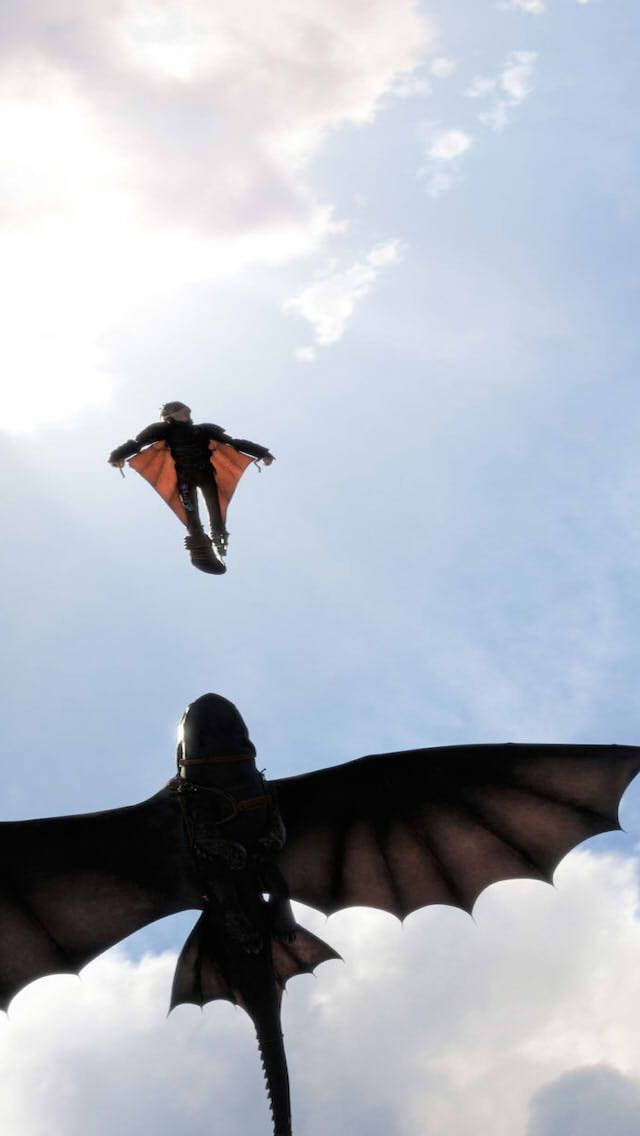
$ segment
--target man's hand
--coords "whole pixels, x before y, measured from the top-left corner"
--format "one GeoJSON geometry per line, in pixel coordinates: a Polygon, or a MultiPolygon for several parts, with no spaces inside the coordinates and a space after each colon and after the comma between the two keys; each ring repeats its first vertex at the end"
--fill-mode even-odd
{"type": "Polygon", "coordinates": [[[110,461],[109,463],[113,468],[122,469],[125,464],[125,460],[116,460],[114,461],[110,461]]]}
{"type": "Polygon", "coordinates": [[[274,456],[270,454],[266,454],[262,459],[263,464],[266,466],[270,466],[273,462],[275,460],[274,456]]]}

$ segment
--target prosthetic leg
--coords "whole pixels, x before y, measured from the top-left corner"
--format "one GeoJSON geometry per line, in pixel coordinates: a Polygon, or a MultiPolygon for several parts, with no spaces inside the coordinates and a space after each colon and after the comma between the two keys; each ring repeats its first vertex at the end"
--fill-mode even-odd
{"type": "Polygon", "coordinates": [[[223,560],[227,552],[229,535],[222,519],[217,486],[215,478],[208,476],[200,481],[199,486],[204,498],[209,517],[210,527],[210,537],[211,543],[219,559],[223,560]]]}

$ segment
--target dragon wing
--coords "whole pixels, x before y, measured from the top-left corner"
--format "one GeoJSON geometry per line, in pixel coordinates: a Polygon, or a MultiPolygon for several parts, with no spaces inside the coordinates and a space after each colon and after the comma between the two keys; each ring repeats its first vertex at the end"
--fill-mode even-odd
{"type": "Polygon", "coordinates": [[[521,877],[550,881],[556,865],[570,849],[592,835],[618,828],[617,810],[622,793],[640,768],[640,747],[592,745],[480,745],[433,748],[370,756],[339,766],[273,782],[289,838],[278,860],[293,898],[328,913],[350,906],[372,906],[402,917],[428,904],[448,904],[470,911],[478,895],[495,881],[521,877]]]}
{"type": "Polygon", "coordinates": [[[165,789],[143,803],[124,808],[89,814],[0,824],[0,1008],[5,1009],[14,995],[33,979],[55,973],[77,973],[82,966],[109,947],[154,920],[190,908],[203,908],[202,894],[194,874],[178,801],[165,789]]]}

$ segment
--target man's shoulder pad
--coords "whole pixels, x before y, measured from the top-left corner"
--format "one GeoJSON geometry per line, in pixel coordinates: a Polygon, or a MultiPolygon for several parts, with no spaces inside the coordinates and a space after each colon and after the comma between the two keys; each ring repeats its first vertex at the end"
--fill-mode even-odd
{"type": "Polygon", "coordinates": [[[224,428],[216,424],[210,423],[198,423],[198,429],[214,435],[220,436],[224,435],[225,431],[224,428]]]}

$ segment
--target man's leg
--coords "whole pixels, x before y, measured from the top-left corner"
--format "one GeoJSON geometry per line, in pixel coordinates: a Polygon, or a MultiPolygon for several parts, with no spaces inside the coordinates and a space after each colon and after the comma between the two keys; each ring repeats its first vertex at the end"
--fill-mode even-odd
{"type": "Polygon", "coordinates": [[[224,555],[226,551],[228,534],[222,520],[217,485],[214,477],[206,477],[201,480],[200,485],[209,516],[211,540],[220,555],[224,555]]]}
{"type": "Polygon", "coordinates": [[[178,482],[178,491],[185,510],[187,523],[188,535],[185,539],[185,545],[193,565],[206,573],[223,574],[226,570],[223,560],[214,553],[211,542],[204,532],[199,514],[196,483],[182,478],[178,482]]]}
{"type": "Polygon", "coordinates": [[[196,485],[185,479],[179,479],[178,484],[178,492],[186,513],[188,533],[192,536],[199,536],[204,534],[204,532],[199,514],[196,485]]]}

